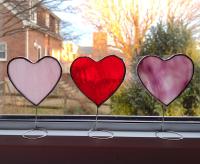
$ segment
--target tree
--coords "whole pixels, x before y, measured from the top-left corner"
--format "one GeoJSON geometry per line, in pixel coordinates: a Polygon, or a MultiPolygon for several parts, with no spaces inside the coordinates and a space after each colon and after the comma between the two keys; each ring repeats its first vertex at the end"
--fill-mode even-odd
{"type": "MultiPolygon", "coordinates": [[[[73,12],[73,9],[68,6],[64,7],[63,6],[64,1],[62,0],[52,1],[54,0],[5,0],[1,0],[0,3],[0,20],[1,18],[0,24],[1,26],[0,37],[2,37],[14,34],[18,32],[20,32],[25,31],[26,27],[33,27],[33,22],[32,22],[31,18],[34,17],[35,12],[40,9],[41,6],[47,10],[58,11],[69,12],[73,12]],[[22,21],[27,25],[23,27],[20,25],[22,21]],[[63,7],[61,9],[60,5],[61,6],[63,7]],[[19,18],[20,19],[15,19],[15,18],[19,18]]],[[[76,36],[72,36],[69,32],[69,30],[62,31],[62,35],[64,39],[72,39],[78,37],[76,36]]],[[[65,29],[69,29],[70,25],[71,26],[69,22],[66,22],[62,21],[61,24],[62,27],[65,27],[65,29]]],[[[35,27],[31,29],[34,30],[40,30],[46,32],[46,29],[42,28],[39,26],[34,26],[35,27]]]]}
{"type": "Polygon", "coordinates": [[[142,46],[140,55],[146,55],[154,53],[156,55],[161,56],[170,55],[178,53],[184,53],[189,55],[192,56],[192,52],[188,51],[195,46],[195,42],[193,38],[192,39],[192,34],[191,30],[187,29],[186,25],[185,24],[184,26],[182,22],[173,22],[169,21],[166,25],[161,22],[156,25],[158,26],[150,28],[150,33],[146,35],[146,38],[144,43],[142,46]]]}
{"type": "Polygon", "coordinates": [[[185,114],[190,116],[199,115],[200,115],[200,87],[199,89],[200,79],[199,75],[200,73],[200,63],[195,63],[195,70],[193,80],[191,82],[189,86],[186,90],[181,97],[180,101],[181,101],[182,105],[186,110],[185,109],[185,114]]]}
{"type": "MultiPolygon", "coordinates": [[[[187,29],[183,23],[179,22],[169,22],[165,24],[161,22],[156,26],[151,28],[150,32],[146,35],[144,43],[141,50],[141,55],[146,55],[155,54],[163,57],[165,54],[167,57],[175,53],[186,53],[191,52],[190,56],[195,56],[194,52],[197,53],[195,40],[192,38],[192,34],[191,30],[187,29]],[[195,49],[192,52],[191,49],[195,49]]],[[[116,95],[112,97],[112,105],[113,113],[117,114],[119,111],[125,114],[130,114],[155,115],[160,115],[162,110],[161,105],[158,101],[149,94],[140,84],[136,74],[136,66],[138,61],[133,61],[133,75],[134,79],[129,86],[122,88],[116,95]],[[125,111],[124,109],[121,111],[121,106],[125,106],[126,107],[125,111]]],[[[194,77],[191,83],[183,94],[175,101],[168,107],[167,115],[199,115],[200,92],[200,88],[198,87],[200,82],[199,74],[200,70],[200,63],[195,62],[195,72],[194,77]]]]}
{"type": "Polygon", "coordinates": [[[184,26],[188,27],[186,28],[192,31],[193,37],[198,38],[200,35],[200,9],[200,1],[196,0],[175,0],[177,1],[171,0],[167,0],[167,20],[168,22],[172,21],[178,23],[178,22],[182,22],[183,26],[184,26]]]}
{"type": "Polygon", "coordinates": [[[109,34],[114,42],[114,46],[123,52],[128,58],[132,58],[133,55],[139,54],[140,49],[140,45],[141,45],[145,35],[149,28],[156,19],[157,15],[158,4],[153,2],[155,0],[149,0],[147,8],[143,7],[138,0],[131,0],[127,1],[119,0],[89,0],[85,6],[87,6],[83,9],[83,13],[88,21],[92,23],[98,29],[105,32],[109,34]]]}
{"type": "Polygon", "coordinates": [[[164,22],[168,22],[172,20],[176,22],[183,22],[183,25],[191,29],[193,34],[197,34],[198,29],[200,28],[199,24],[200,14],[200,2],[193,0],[169,0],[165,1],[161,0],[130,0],[126,1],[122,0],[88,0],[85,8],[83,8],[83,14],[86,15],[86,19],[90,21],[98,29],[107,32],[114,42],[114,46],[123,52],[127,57],[132,58],[132,57],[140,54],[141,47],[145,39],[145,35],[149,32],[149,28],[159,19],[164,22]]]}
{"type": "Polygon", "coordinates": [[[147,116],[152,115],[159,115],[161,111],[161,105],[151,96],[146,92],[145,91],[143,86],[137,81],[132,83],[127,87],[124,87],[119,90],[111,99],[111,111],[113,115],[138,115],[142,116],[147,115],[147,116]]]}

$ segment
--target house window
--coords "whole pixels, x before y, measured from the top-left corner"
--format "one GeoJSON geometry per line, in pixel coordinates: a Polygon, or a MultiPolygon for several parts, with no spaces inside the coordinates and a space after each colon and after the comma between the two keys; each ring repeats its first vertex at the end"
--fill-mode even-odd
{"type": "Polygon", "coordinates": [[[37,12],[35,11],[34,10],[31,14],[31,21],[35,23],[37,23],[37,12]]]}
{"type": "Polygon", "coordinates": [[[35,6],[36,4],[36,2],[32,0],[30,0],[30,18],[32,22],[37,23],[37,11],[35,6]]]}
{"type": "Polygon", "coordinates": [[[46,13],[45,22],[46,26],[49,27],[50,27],[50,17],[49,13],[46,13]]]}
{"type": "Polygon", "coordinates": [[[58,35],[59,31],[59,24],[57,20],[55,20],[55,31],[58,35]]]}
{"type": "Polygon", "coordinates": [[[7,59],[7,44],[5,43],[0,43],[0,61],[6,61],[7,59]]]}

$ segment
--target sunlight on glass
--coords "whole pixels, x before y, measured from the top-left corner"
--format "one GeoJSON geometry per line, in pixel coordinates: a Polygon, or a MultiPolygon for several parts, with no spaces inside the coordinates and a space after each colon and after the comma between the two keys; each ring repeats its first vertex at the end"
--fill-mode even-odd
{"type": "Polygon", "coordinates": [[[6,9],[0,8],[0,15],[2,19],[2,25],[0,28],[0,114],[34,114],[34,106],[21,96],[19,92],[13,87],[7,76],[7,65],[8,61],[15,57],[20,56],[24,57],[34,62],[45,56],[52,56],[59,60],[62,67],[63,73],[60,81],[52,93],[39,105],[38,112],[41,115],[88,115],[95,114],[96,108],[94,104],[85,96],[80,91],[76,86],[73,81],[70,74],[70,68],[73,61],[80,57],[89,57],[98,62],[105,57],[111,55],[115,55],[123,59],[126,65],[126,76],[124,81],[116,93],[101,106],[98,114],[109,115],[152,116],[157,116],[162,115],[162,105],[143,88],[136,73],[136,69],[139,61],[146,55],[156,55],[164,60],[177,53],[185,54],[193,60],[195,69],[193,78],[187,89],[174,101],[170,104],[166,113],[167,116],[200,116],[200,13],[200,0],[94,0],[76,0],[66,1],[60,0],[54,1],[44,0],[24,1],[20,3],[13,1],[9,3],[5,0],[5,3],[0,3],[6,9]],[[7,11],[13,15],[6,15],[7,11]]]}

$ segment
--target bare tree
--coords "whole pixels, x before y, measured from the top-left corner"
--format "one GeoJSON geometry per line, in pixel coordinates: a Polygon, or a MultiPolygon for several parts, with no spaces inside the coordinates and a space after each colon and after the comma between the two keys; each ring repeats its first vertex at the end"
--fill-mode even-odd
{"type": "MultiPolygon", "coordinates": [[[[57,1],[51,0],[4,0],[0,0],[0,26],[1,24],[0,33],[0,37],[15,34],[16,32],[20,32],[24,31],[27,27],[31,28],[31,30],[40,30],[48,33],[48,29],[43,27],[39,26],[33,22],[34,17],[36,16],[35,13],[42,8],[45,10],[57,11],[68,12],[73,12],[73,9],[68,6],[64,7],[63,3],[67,0],[55,0],[57,1]]],[[[78,36],[74,36],[74,37],[66,30],[62,33],[62,37],[65,39],[72,39],[76,38],[78,36]]],[[[71,26],[72,25],[68,22],[61,21],[61,28],[63,28],[67,29],[67,28],[71,26]]]]}
{"type": "Polygon", "coordinates": [[[168,10],[167,11],[167,15],[168,21],[180,21],[192,31],[195,38],[199,38],[200,36],[200,1],[198,0],[177,0],[175,1],[171,0],[167,0],[167,6],[168,10]]]}
{"type": "Polygon", "coordinates": [[[154,0],[150,0],[148,7],[143,7],[139,1],[137,0],[121,1],[123,0],[88,0],[84,7],[83,12],[87,20],[89,20],[93,25],[97,27],[101,27],[101,30],[106,32],[112,37],[115,47],[121,50],[128,58],[133,56],[139,54],[140,47],[144,39],[146,33],[149,28],[156,19],[158,10],[158,3],[154,3],[154,0]]]}
{"type": "Polygon", "coordinates": [[[163,21],[168,20],[182,21],[192,30],[195,35],[199,32],[200,28],[200,2],[195,0],[165,0],[167,1],[159,0],[110,0],[87,0],[84,7],[82,11],[88,21],[92,23],[95,27],[99,28],[103,31],[107,32],[112,38],[114,43],[114,46],[121,50],[127,57],[132,57],[139,54],[141,45],[143,44],[144,38],[150,27],[159,20],[159,19],[163,21]]]}

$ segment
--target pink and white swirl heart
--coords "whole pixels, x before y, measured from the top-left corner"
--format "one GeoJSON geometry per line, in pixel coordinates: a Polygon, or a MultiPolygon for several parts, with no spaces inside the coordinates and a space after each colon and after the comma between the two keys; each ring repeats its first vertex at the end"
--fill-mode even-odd
{"type": "Polygon", "coordinates": [[[156,56],[147,56],[142,59],[139,63],[137,69],[137,73],[139,77],[139,78],[146,89],[157,99],[165,105],[168,105],[178,97],[186,88],[190,82],[193,76],[194,70],[194,66],[192,60],[187,56],[183,54],[177,54],[168,59],[164,60],[156,56]]]}
{"type": "Polygon", "coordinates": [[[10,80],[16,89],[28,100],[34,105],[36,106],[40,104],[53,90],[56,86],[60,79],[62,74],[62,70],[61,66],[58,61],[54,58],[49,56],[45,56],[39,60],[35,63],[33,63],[27,59],[22,57],[18,57],[11,60],[8,64],[8,76],[10,80]]]}

